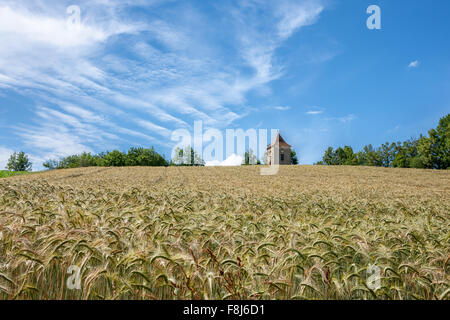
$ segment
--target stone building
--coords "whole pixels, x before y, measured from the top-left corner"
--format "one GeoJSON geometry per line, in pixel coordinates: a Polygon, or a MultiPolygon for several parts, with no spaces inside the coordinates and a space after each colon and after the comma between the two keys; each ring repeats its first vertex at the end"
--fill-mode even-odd
{"type": "Polygon", "coordinates": [[[267,148],[267,161],[269,165],[274,164],[287,165],[291,165],[291,146],[283,139],[278,132],[271,144],[267,148]]]}

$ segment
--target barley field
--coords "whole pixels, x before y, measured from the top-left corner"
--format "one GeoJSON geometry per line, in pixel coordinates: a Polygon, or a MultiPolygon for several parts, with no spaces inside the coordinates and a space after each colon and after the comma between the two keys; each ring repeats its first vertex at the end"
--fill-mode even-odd
{"type": "Polygon", "coordinates": [[[237,167],[177,167],[89,168],[62,170],[0,179],[0,299],[446,299],[450,299],[450,171],[363,167],[285,166],[274,176],[259,176],[259,166],[237,167]]]}

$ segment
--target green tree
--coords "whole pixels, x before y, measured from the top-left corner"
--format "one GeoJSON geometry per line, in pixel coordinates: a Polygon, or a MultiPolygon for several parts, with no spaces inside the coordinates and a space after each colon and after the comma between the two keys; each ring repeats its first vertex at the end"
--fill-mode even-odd
{"type": "Polygon", "coordinates": [[[29,159],[27,155],[22,151],[20,152],[14,152],[10,157],[7,164],[6,169],[10,171],[31,171],[32,169],[32,164],[29,159]]]}
{"type": "Polygon", "coordinates": [[[264,154],[264,156],[263,154],[261,161],[262,159],[262,163],[266,165],[267,163],[268,165],[268,154],[266,150],[264,154]]]}
{"type": "Polygon", "coordinates": [[[141,158],[144,152],[142,151],[145,149],[141,148],[131,147],[127,153],[126,161],[126,165],[129,166],[139,166],[141,162],[141,158]]]}
{"type": "Polygon", "coordinates": [[[94,157],[95,166],[105,166],[105,160],[104,160],[107,154],[107,152],[101,152],[97,154],[94,157]]]}
{"type": "Polygon", "coordinates": [[[257,158],[255,154],[254,154],[252,149],[250,148],[249,150],[244,153],[243,165],[253,165],[257,164],[257,158]]]}
{"type": "Polygon", "coordinates": [[[410,161],[405,153],[403,149],[400,149],[398,153],[396,154],[392,164],[393,167],[406,168],[408,168],[410,165],[410,161]]]}
{"type": "Polygon", "coordinates": [[[412,138],[402,143],[398,141],[394,146],[394,158],[392,162],[393,167],[407,168],[414,167],[422,167],[420,159],[418,156],[418,140],[412,138]]]}
{"type": "Polygon", "coordinates": [[[356,156],[353,151],[353,149],[349,146],[345,146],[343,150],[343,157],[341,161],[343,165],[357,165],[358,163],[357,157],[356,156]]]}
{"type": "Polygon", "coordinates": [[[89,153],[88,153],[85,152],[80,155],[79,156],[79,163],[80,167],[87,167],[96,166],[96,161],[94,156],[89,153]]]}
{"type": "Polygon", "coordinates": [[[343,148],[339,147],[335,150],[335,155],[334,157],[336,165],[343,165],[345,161],[346,157],[346,152],[343,148]]]}
{"type": "Polygon", "coordinates": [[[203,166],[204,162],[198,153],[194,151],[194,150],[189,144],[185,149],[177,148],[174,152],[171,163],[172,165],[183,166],[203,166]]]}
{"type": "Polygon", "coordinates": [[[126,162],[126,155],[118,150],[114,150],[112,151],[107,153],[104,158],[103,160],[104,166],[110,167],[111,166],[125,166],[126,162]]]}
{"type": "Polygon", "coordinates": [[[53,170],[58,168],[59,164],[60,163],[56,160],[48,160],[43,163],[43,166],[49,170],[53,170]]]}
{"type": "Polygon", "coordinates": [[[336,165],[336,155],[332,147],[329,147],[325,152],[324,157],[323,155],[323,160],[322,160],[324,164],[329,165],[336,165]]]}
{"type": "Polygon", "coordinates": [[[416,156],[416,157],[410,159],[410,162],[409,167],[412,168],[425,168],[425,166],[423,162],[421,157],[420,156],[416,156]]]}
{"type": "Polygon", "coordinates": [[[160,155],[155,151],[153,147],[149,149],[144,148],[140,147],[140,148],[131,147],[127,154],[126,161],[126,166],[167,166],[168,164],[166,160],[160,155]]]}
{"type": "Polygon", "coordinates": [[[429,130],[429,137],[422,137],[419,142],[418,148],[420,160],[421,160],[425,168],[442,169],[447,169],[450,165],[450,114],[440,119],[440,120],[437,128],[429,130]]]}
{"type": "Polygon", "coordinates": [[[291,149],[290,155],[291,157],[291,163],[292,165],[296,165],[298,164],[298,160],[297,155],[295,151],[296,150],[291,149]]]}
{"type": "Polygon", "coordinates": [[[62,158],[59,162],[58,168],[76,168],[80,167],[80,159],[78,155],[72,155],[70,156],[69,156],[62,158]]]}
{"type": "Polygon", "coordinates": [[[65,157],[59,160],[47,160],[43,165],[48,169],[58,169],[71,168],[95,166],[167,166],[168,164],[164,157],[156,152],[153,147],[150,149],[131,147],[127,154],[125,154],[117,150],[110,152],[104,152],[93,155],[89,153],[83,153],[79,155],[73,155],[65,157]]]}
{"type": "Polygon", "coordinates": [[[386,167],[391,167],[395,156],[394,152],[395,148],[395,143],[389,144],[389,142],[385,142],[387,143],[382,144],[380,148],[377,149],[378,157],[381,163],[381,166],[386,167]]]}
{"type": "Polygon", "coordinates": [[[316,164],[337,165],[356,165],[413,168],[422,168],[445,169],[450,168],[450,113],[445,116],[441,118],[436,129],[430,129],[427,136],[422,136],[418,139],[412,138],[403,142],[392,143],[386,142],[376,149],[371,144],[364,146],[362,150],[354,154],[352,148],[348,146],[334,150],[331,146],[325,152],[322,160],[316,164]]]}
{"type": "Polygon", "coordinates": [[[350,146],[346,146],[343,148],[339,147],[335,150],[334,151],[332,147],[330,147],[326,150],[322,160],[322,163],[329,165],[355,165],[358,163],[357,158],[353,151],[353,150],[350,146]]]}
{"type": "Polygon", "coordinates": [[[361,155],[360,164],[368,166],[380,166],[382,165],[382,161],[379,154],[373,147],[370,143],[369,145],[363,147],[363,149],[361,155]]]}

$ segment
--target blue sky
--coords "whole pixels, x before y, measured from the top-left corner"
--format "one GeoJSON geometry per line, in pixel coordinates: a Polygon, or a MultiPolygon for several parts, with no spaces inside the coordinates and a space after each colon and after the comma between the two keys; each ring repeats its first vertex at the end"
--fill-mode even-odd
{"type": "Polygon", "coordinates": [[[279,129],[285,140],[295,148],[303,165],[318,161],[328,146],[350,145],[356,150],[369,143],[374,145],[416,137],[437,125],[439,118],[450,112],[450,49],[448,17],[450,2],[445,0],[386,1],[342,0],[296,1],[292,0],[264,1],[259,0],[233,1],[112,0],[90,1],[0,0],[0,167],[4,167],[10,152],[22,150],[30,154],[35,169],[42,169],[42,161],[85,151],[94,152],[116,149],[124,151],[131,146],[153,146],[168,158],[175,143],[170,136],[175,129],[193,130],[194,120],[202,120],[204,128],[229,129],[279,129]],[[366,26],[368,5],[378,5],[381,9],[381,30],[369,30],[366,26]],[[66,8],[76,4],[81,10],[81,24],[76,28],[68,28],[66,8]]]}

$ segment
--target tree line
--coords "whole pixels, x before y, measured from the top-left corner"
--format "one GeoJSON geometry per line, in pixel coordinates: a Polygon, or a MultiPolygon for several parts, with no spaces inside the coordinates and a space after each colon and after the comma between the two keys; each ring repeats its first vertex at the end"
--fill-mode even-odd
{"type": "Polygon", "coordinates": [[[80,154],[67,156],[57,160],[49,160],[43,163],[44,167],[51,170],[56,169],[62,169],[84,167],[90,167],[95,166],[104,167],[139,166],[168,166],[169,164],[166,159],[155,151],[153,147],[149,148],[136,147],[132,147],[126,152],[122,152],[118,150],[103,152],[96,154],[87,153],[85,152],[80,154]]]}
{"type": "Polygon", "coordinates": [[[446,169],[450,168],[450,113],[441,119],[436,129],[432,129],[428,131],[428,136],[421,135],[418,139],[412,138],[406,141],[393,143],[386,142],[376,149],[370,144],[365,146],[362,150],[355,153],[350,146],[339,147],[336,149],[329,147],[325,152],[321,161],[317,162],[318,165],[358,165],[388,167],[411,168],[446,169]]]}
{"type": "MultiPolygon", "coordinates": [[[[126,152],[122,152],[118,150],[109,151],[93,154],[87,152],[71,155],[57,159],[48,160],[43,163],[44,167],[49,170],[85,167],[111,167],[134,166],[192,166],[203,166],[204,162],[198,154],[189,146],[184,149],[176,150],[176,155],[173,160],[167,161],[164,156],[155,151],[154,147],[149,148],[137,147],[132,147],[126,152]]],[[[9,159],[6,169],[10,171],[31,171],[32,164],[27,155],[23,151],[13,153],[9,159]]]]}
{"type": "MultiPolygon", "coordinates": [[[[362,150],[355,153],[350,145],[336,148],[330,147],[326,150],[321,161],[315,164],[320,165],[357,165],[391,167],[412,168],[450,169],[450,114],[440,119],[437,129],[428,130],[428,136],[421,136],[417,139],[412,138],[406,141],[393,143],[386,142],[376,149],[370,144],[365,146],[362,150]]],[[[44,167],[51,170],[58,169],[99,166],[205,166],[204,162],[200,155],[189,146],[184,149],[178,148],[175,152],[173,159],[169,162],[153,148],[132,147],[126,152],[115,150],[96,154],[84,153],[64,157],[58,160],[48,160],[43,163],[44,167]]],[[[14,152],[9,159],[6,169],[10,171],[31,171],[32,164],[25,152],[14,152]]],[[[243,165],[261,164],[251,149],[244,153],[243,165]]],[[[292,148],[291,153],[291,164],[298,164],[298,157],[292,148]]],[[[262,163],[267,164],[267,153],[262,158],[262,163]]]]}

